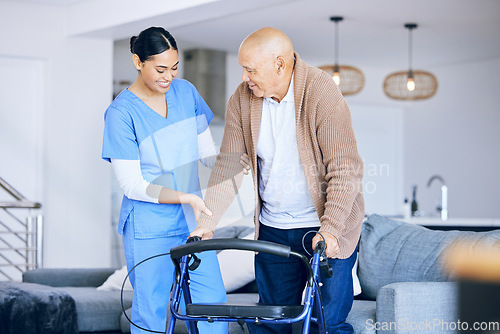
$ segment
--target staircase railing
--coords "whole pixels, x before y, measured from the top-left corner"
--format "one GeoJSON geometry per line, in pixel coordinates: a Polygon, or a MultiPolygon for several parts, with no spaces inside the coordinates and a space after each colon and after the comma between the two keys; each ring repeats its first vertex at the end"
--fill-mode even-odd
{"type": "Polygon", "coordinates": [[[43,263],[43,216],[33,211],[41,208],[41,203],[28,201],[23,195],[8,183],[4,179],[0,178],[0,187],[14,199],[14,201],[0,201],[0,281],[9,280],[11,281],[20,280],[23,272],[28,270],[42,267],[43,263]]]}

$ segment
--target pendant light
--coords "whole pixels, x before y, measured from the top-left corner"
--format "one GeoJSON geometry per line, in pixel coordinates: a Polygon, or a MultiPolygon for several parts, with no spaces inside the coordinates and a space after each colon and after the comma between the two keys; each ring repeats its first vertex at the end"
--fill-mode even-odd
{"type": "Polygon", "coordinates": [[[339,65],[338,59],[339,49],[338,23],[344,19],[340,16],[334,16],[329,19],[335,23],[335,61],[334,65],[327,65],[319,67],[321,69],[330,74],[344,96],[348,95],[352,95],[358,93],[363,88],[364,84],[364,76],[362,72],[358,69],[352,66],[343,65],[339,65]]]}
{"type": "Polygon", "coordinates": [[[412,47],[412,31],[419,26],[415,23],[407,23],[403,26],[409,30],[409,44],[408,51],[409,57],[409,71],[396,72],[389,75],[385,78],[383,87],[386,95],[390,98],[398,100],[421,100],[430,98],[436,94],[438,85],[436,77],[432,73],[419,70],[413,70],[412,47]]]}

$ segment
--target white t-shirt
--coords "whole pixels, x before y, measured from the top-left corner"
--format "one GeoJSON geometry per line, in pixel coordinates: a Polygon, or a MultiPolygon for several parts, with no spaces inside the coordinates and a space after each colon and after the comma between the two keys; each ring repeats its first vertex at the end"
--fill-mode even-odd
{"type": "Polygon", "coordinates": [[[259,191],[263,204],[259,219],[262,224],[273,227],[283,229],[315,227],[320,226],[319,220],[307,184],[303,168],[300,161],[296,138],[296,128],[293,86],[293,77],[287,94],[279,104],[271,98],[264,98],[257,149],[259,173],[259,191]]]}

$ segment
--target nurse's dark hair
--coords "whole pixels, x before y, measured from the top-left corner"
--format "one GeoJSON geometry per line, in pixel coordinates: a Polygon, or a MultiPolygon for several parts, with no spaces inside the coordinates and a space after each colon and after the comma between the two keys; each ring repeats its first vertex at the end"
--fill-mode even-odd
{"type": "Polygon", "coordinates": [[[144,30],[137,36],[130,37],[130,50],[133,54],[137,54],[141,62],[149,60],[155,55],[159,54],[169,49],[178,50],[176,42],[172,35],[166,30],[160,27],[151,27],[144,30]]]}

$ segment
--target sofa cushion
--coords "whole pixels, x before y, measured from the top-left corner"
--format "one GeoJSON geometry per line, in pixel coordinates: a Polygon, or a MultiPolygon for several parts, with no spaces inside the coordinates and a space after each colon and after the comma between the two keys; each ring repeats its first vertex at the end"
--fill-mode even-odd
{"type": "Polygon", "coordinates": [[[67,286],[80,287],[99,287],[114,271],[114,269],[110,268],[40,268],[38,269],[30,270],[23,273],[23,282],[34,283],[56,287],[63,287],[67,286]]]}
{"type": "MultiPolygon", "coordinates": [[[[98,290],[92,287],[60,287],[59,289],[71,295],[75,301],[78,321],[78,330],[82,332],[107,331],[115,331],[120,329],[120,320],[122,312],[120,294],[115,291],[108,291],[98,290]]],[[[133,292],[125,290],[123,296],[125,309],[130,308],[132,304],[132,300],[133,292]]]]}
{"type": "Polygon", "coordinates": [[[457,316],[458,306],[458,285],[454,282],[401,282],[389,284],[381,288],[377,296],[376,307],[376,317],[381,333],[424,333],[428,334],[432,333],[447,334],[457,333],[456,328],[451,328],[445,324],[457,324],[458,320],[457,316]],[[397,330],[391,331],[382,329],[391,324],[398,324],[397,330]]]}
{"type": "Polygon", "coordinates": [[[353,326],[354,333],[359,334],[376,334],[375,326],[370,326],[376,323],[376,301],[360,300],[355,300],[353,303],[352,308],[347,318],[347,322],[353,326]]]}
{"type": "Polygon", "coordinates": [[[446,248],[454,241],[467,241],[472,245],[479,244],[500,245],[500,230],[485,232],[455,231],[441,231],[431,230],[421,226],[393,220],[379,215],[371,215],[363,224],[359,248],[359,263],[358,274],[363,292],[366,298],[374,300],[380,288],[387,284],[397,282],[444,281],[452,279],[452,275],[443,270],[442,255],[446,248]]]}

